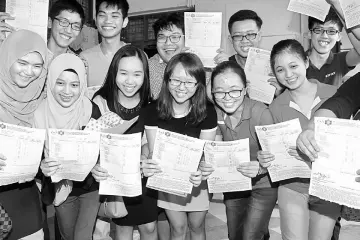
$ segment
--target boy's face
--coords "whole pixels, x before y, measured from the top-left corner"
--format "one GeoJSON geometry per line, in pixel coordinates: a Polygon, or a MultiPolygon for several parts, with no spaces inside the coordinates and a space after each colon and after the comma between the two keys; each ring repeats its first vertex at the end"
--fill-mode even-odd
{"type": "Polygon", "coordinates": [[[258,47],[260,42],[261,37],[260,34],[260,30],[254,20],[243,20],[245,21],[240,21],[234,22],[231,28],[230,36],[229,36],[235,51],[237,52],[237,54],[244,58],[248,57],[248,52],[250,47],[258,47]]]}
{"type": "Polygon", "coordinates": [[[102,37],[106,38],[110,38],[119,37],[120,39],[121,30],[127,26],[128,22],[128,18],[123,18],[123,16],[121,10],[122,9],[118,9],[117,6],[112,6],[107,4],[107,2],[104,2],[100,4],[98,13],[96,17],[96,24],[98,31],[102,37]]]}
{"type": "Polygon", "coordinates": [[[329,21],[322,24],[320,24],[316,23],[313,28],[314,29],[310,29],[310,32],[312,48],[316,50],[319,54],[324,54],[329,53],[334,46],[335,46],[336,42],[340,41],[341,37],[338,25],[330,21],[329,21]],[[327,32],[323,31],[327,29],[327,32]]]}
{"type": "Polygon", "coordinates": [[[71,12],[66,10],[62,10],[58,16],[56,16],[52,21],[49,17],[48,28],[51,28],[51,32],[50,41],[53,40],[59,46],[63,48],[67,48],[76,38],[80,33],[82,25],[81,20],[81,18],[79,14],[75,12],[71,12]],[[66,27],[63,25],[68,25],[66,24],[70,24],[66,27]]]}
{"type": "Polygon", "coordinates": [[[170,29],[163,29],[158,32],[157,39],[157,50],[162,60],[166,63],[175,55],[181,52],[182,50],[185,46],[184,34],[182,30],[174,25],[172,25],[170,29]]]}

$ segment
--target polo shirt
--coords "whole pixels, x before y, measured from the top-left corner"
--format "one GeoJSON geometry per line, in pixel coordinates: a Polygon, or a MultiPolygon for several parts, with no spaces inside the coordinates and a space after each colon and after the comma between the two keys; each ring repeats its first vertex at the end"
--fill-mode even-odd
{"type": "MultiPolygon", "coordinates": [[[[255,130],[255,126],[268,125],[273,124],[273,119],[269,110],[267,106],[260,102],[245,97],[243,102],[244,106],[242,114],[241,119],[234,129],[232,125],[230,119],[223,111],[216,107],[218,122],[218,126],[221,132],[223,137],[223,141],[232,141],[236,140],[249,138],[250,156],[250,161],[257,161],[257,153],[261,148],[260,144],[257,137],[255,130]]],[[[263,188],[267,188],[271,187],[270,180],[268,173],[266,173],[251,179],[252,181],[253,189],[263,188]]],[[[240,192],[234,192],[232,193],[224,193],[224,200],[238,198],[240,192]]]]}
{"type": "MultiPolygon", "coordinates": [[[[89,67],[87,73],[88,71],[88,77],[87,84],[88,82],[88,87],[97,86],[102,86],[105,80],[110,65],[113,58],[105,55],[104,54],[101,49],[100,44],[97,45],[80,53],[80,56],[84,58],[87,62],[89,67]]],[[[127,43],[123,43],[122,47],[123,46],[127,45],[127,43]]]]}
{"type": "Polygon", "coordinates": [[[338,118],[349,119],[353,113],[357,111],[360,107],[360,96],[359,92],[360,86],[360,73],[358,73],[350,78],[337,90],[336,94],[327,100],[321,105],[320,109],[327,109],[333,112],[338,118]]]}
{"type": "MultiPolygon", "coordinates": [[[[302,129],[306,129],[311,118],[316,111],[321,105],[324,102],[329,98],[335,94],[337,87],[326,84],[321,83],[314,79],[308,80],[317,84],[317,89],[316,96],[312,105],[311,111],[307,113],[303,113],[300,108],[295,102],[291,96],[289,90],[287,89],[272,102],[269,107],[271,113],[273,117],[275,123],[279,123],[287,121],[298,118],[302,129]]],[[[281,185],[289,188],[295,191],[302,193],[308,193],[310,179],[296,178],[285,180],[280,182],[281,185]]]]}
{"type": "Polygon", "coordinates": [[[155,54],[154,56],[150,58],[148,62],[149,66],[150,87],[151,95],[153,99],[157,99],[159,96],[163,82],[164,72],[167,65],[161,58],[159,54],[155,54]]]}
{"type": "MultiPolygon", "coordinates": [[[[229,61],[232,61],[238,63],[235,56],[237,55],[236,54],[232,55],[230,58],[229,56],[229,61]]],[[[240,65],[240,64],[238,65],[242,68],[240,65]]]]}
{"type": "MultiPolygon", "coordinates": [[[[343,78],[350,70],[355,67],[349,67],[346,62],[346,56],[348,52],[334,53],[330,52],[329,56],[324,65],[319,69],[314,65],[312,63],[309,59],[309,66],[307,70],[307,79],[316,79],[320,82],[338,87],[343,83],[343,78]]],[[[308,55],[311,53],[308,51],[308,55]]]]}

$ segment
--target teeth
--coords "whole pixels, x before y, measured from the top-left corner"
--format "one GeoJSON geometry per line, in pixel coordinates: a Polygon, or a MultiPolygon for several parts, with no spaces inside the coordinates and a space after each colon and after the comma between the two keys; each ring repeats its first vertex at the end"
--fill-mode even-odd
{"type": "Polygon", "coordinates": [[[113,27],[102,27],[103,29],[108,30],[113,30],[115,28],[113,27]]]}
{"type": "Polygon", "coordinates": [[[127,92],[132,92],[133,91],[135,87],[128,87],[126,86],[124,87],[127,92]]]}
{"type": "Polygon", "coordinates": [[[177,95],[180,97],[184,97],[186,94],[185,93],[177,92],[177,95]]]}
{"type": "Polygon", "coordinates": [[[228,107],[232,107],[234,104],[234,102],[224,102],[224,106],[230,108],[228,107]]]}
{"type": "Polygon", "coordinates": [[[319,43],[321,46],[325,46],[329,45],[329,42],[325,41],[319,41],[319,43]]]}
{"type": "Polygon", "coordinates": [[[60,34],[61,37],[67,40],[69,40],[71,38],[68,36],[60,34]]]}
{"type": "Polygon", "coordinates": [[[251,47],[241,47],[243,50],[247,52],[248,50],[249,52],[249,48],[251,47]]]}
{"type": "Polygon", "coordinates": [[[66,102],[70,101],[71,99],[71,97],[67,97],[60,95],[61,99],[66,102]]]}

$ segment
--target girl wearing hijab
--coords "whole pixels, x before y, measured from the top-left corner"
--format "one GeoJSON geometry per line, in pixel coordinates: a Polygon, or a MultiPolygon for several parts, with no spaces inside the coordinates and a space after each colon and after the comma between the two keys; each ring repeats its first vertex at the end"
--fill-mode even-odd
{"type": "MultiPolygon", "coordinates": [[[[81,59],[73,54],[66,53],[60,55],[54,59],[50,65],[47,80],[47,98],[43,100],[39,107],[35,113],[35,127],[46,129],[52,128],[57,129],[67,129],[80,130],[84,128],[91,118],[98,119],[101,115],[99,108],[88,99],[85,94],[87,89],[86,72],[84,64],[81,59]]],[[[85,240],[92,239],[92,234],[99,206],[98,193],[98,186],[90,173],[83,182],[74,182],[72,191],[64,202],[55,207],[59,228],[61,235],[64,240],[83,239],[85,240]]],[[[41,164],[41,168],[45,176],[52,176],[60,166],[57,162],[52,159],[48,158],[48,143],[46,140],[44,153],[45,157],[41,164]]]]}
{"type": "MultiPolygon", "coordinates": [[[[43,98],[42,90],[44,86],[47,71],[43,68],[46,61],[47,46],[43,39],[36,33],[26,30],[19,30],[9,35],[2,44],[0,50],[0,122],[29,127],[33,125],[34,112],[43,98]]],[[[8,213],[11,218],[13,223],[12,230],[8,236],[8,240],[16,240],[20,239],[27,240],[39,240],[44,239],[42,227],[43,222],[40,201],[37,187],[34,181],[30,181],[25,183],[17,183],[0,187],[0,201],[8,213]]],[[[6,156],[3,155],[0,147],[0,166],[6,165],[6,156]]]]}

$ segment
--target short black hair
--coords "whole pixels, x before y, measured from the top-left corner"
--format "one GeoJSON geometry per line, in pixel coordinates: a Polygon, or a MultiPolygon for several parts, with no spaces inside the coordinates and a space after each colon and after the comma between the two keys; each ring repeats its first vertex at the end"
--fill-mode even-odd
{"type": "Polygon", "coordinates": [[[63,11],[68,11],[72,13],[78,13],[80,16],[81,20],[81,24],[83,25],[85,21],[85,14],[83,9],[80,3],[79,3],[75,0],[58,0],[52,5],[49,11],[49,16],[51,20],[53,20],[63,11]]]}
{"type": "Polygon", "coordinates": [[[231,33],[231,29],[234,23],[235,22],[240,21],[251,20],[255,21],[258,28],[261,29],[263,22],[261,18],[257,15],[257,13],[251,10],[239,10],[239,11],[233,14],[230,18],[228,22],[228,28],[230,33],[231,33]]]}
{"type": "Polygon", "coordinates": [[[99,12],[100,4],[105,3],[107,4],[106,7],[117,7],[118,10],[121,10],[121,12],[124,20],[127,16],[128,18],[129,7],[129,3],[126,1],[128,0],[96,0],[96,16],[99,12]]]}
{"type": "Polygon", "coordinates": [[[171,27],[174,26],[182,30],[183,34],[185,33],[184,24],[184,18],[183,14],[177,13],[171,13],[167,15],[164,15],[154,22],[153,27],[156,39],[159,32],[159,31],[164,30],[171,30],[171,27]]]}
{"type": "Polygon", "coordinates": [[[330,21],[330,22],[335,24],[338,26],[338,30],[341,32],[344,26],[334,9],[331,7],[324,21],[322,21],[318,19],[311,17],[308,18],[308,29],[311,30],[313,29],[316,24],[323,24],[330,21]]]}

